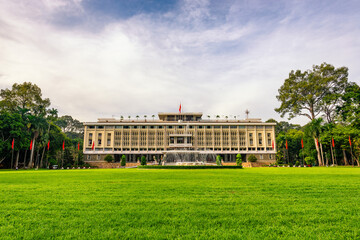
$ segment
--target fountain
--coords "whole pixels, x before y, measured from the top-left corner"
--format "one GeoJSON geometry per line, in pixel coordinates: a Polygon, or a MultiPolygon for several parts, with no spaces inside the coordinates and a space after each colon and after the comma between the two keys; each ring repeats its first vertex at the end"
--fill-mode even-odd
{"type": "Polygon", "coordinates": [[[171,150],[173,151],[169,151],[164,154],[164,164],[169,165],[215,165],[216,158],[216,154],[208,152],[191,151],[187,150],[171,150]]]}

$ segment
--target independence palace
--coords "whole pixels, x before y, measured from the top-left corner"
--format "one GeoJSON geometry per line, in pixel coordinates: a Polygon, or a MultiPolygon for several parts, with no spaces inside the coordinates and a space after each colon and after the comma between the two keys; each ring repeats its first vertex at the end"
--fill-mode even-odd
{"type": "MultiPolygon", "coordinates": [[[[166,155],[174,152],[193,153],[197,156],[206,155],[222,155],[224,162],[234,162],[237,154],[241,154],[244,162],[250,154],[254,154],[258,160],[274,160],[276,151],[275,140],[275,123],[264,123],[260,119],[228,120],[206,120],[202,119],[202,113],[158,113],[159,120],[117,120],[114,118],[101,118],[96,122],[88,122],[84,123],[84,150],[85,161],[102,161],[107,154],[113,155],[116,161],[119,161],[121,156],[125,155],[128,162],[136,162],[140,156],[146,156],[147,160],[161,159],[165,158],[166,163],[173,160],[166,159],[166,155]]],[[[205,161],[215,161],[214,157],[205,161]]]]}

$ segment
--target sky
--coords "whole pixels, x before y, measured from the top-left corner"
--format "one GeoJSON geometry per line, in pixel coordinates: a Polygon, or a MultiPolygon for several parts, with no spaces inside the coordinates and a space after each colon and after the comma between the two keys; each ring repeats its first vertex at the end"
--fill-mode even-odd
{"type": "MultiPolygon", "coordinates": [[[[178,0],[35,0],[0,0],[0,89],[10,88],[14,83],[33,82],[42,89],[43,97],[51,98],[51,107],[58,109],[60,115],[70,115],[74,118],[88,122],[107,117],[150,116],[159,112],[177,112],[181,102],[183,112],[202,112],[214,119],[215,115],[244,118],[246,108],[250,111],[249,118],[286,120],[273,110],[281,105],[276,98],[278,90],[293,69],[304,71],[324,62],[340,67],[345,66],[349,68],[349,81],[360,83],[360,2],[356,0],[339,1],[333,0],[276,0],[178,0]]],[[[307,122],[306,117],[292,119],[293,123],[303,124],[307,122]]]]}

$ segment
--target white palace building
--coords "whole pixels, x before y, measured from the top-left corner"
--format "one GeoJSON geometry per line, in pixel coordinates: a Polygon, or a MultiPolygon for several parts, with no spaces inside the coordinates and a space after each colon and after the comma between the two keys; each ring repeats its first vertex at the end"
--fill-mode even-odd
{"type": "Polygon", "coordinates": [[[224,162],[235,162],[236,155],[240,153],[244,162],[250,154],[255,155],[258,160],[274,160],[276,151],[275,138],[275,123],[263,123],[261,119],[227,120],[208,120],[202,119],[202,113],[198,112],[193,113],[190,112],[186,113],[158,113],[159,120],[153,120],[146,119],[138,120],[117,120],[114,118],[101,118],[96,122],[84,122],[84,155],[87,162],[104,160],[104,157],[109,154],[114,156],[115,161],[120,161],[120,156],[125,155],[128,162],[135,162],[142,156],[146,156],[148,161],[155,160],[162,160],[168,163],[180,160],[214,162],[217,155],[222,156],[224,162]]]}

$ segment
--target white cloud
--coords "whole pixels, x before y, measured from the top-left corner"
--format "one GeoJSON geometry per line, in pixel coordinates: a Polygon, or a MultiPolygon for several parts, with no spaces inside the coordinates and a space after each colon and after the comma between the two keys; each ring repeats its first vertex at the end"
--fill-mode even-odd
{"type": "MultiPolygon", "coordinates": [[[[47,0],[33,4],[17,3],[0,0],[0,81],[0,88],[10,87],[15,82],[31,81],[39,85],[42,89],[45,96],[50,98],[54,107],[58,108],[61,114],[69,114],[83,121],[92,121],[99,117],[138,115],[151,115],[161,111],[176,111],[181,100],[184,111],[202,111],[206,114],[215,115],[239,115],[243,119],[245,109],[250,109],[250,117],[273,118],[280,119],[273,109],[279,105],[276,99],[277,90],[281,85],[291,69],[309,69],[313,65],[326,61],[338,67],[344,65],[350,67],[350,80],[359,82],[360,71],[355,67],[359,60],[360,45],[357,40],[360,36],[358,25],[353,16],[331,15],[324,20],[322,15],[310,22],[298,11],[292,11],[271,23],[261,20],[243,21],[234,16],[241,7],[232,7],[225,21],[213,25],[205,24],[209,19],[213,20],[208,1],[186,1],[179,11],[165,14],[163,19],[144,14],[125,20],[114,21],[106,24],[102,31],[90,31],[80,26],[69,28],[52,24],[51,20],[55,13],[65,12],[90,18],[81,5],[81,1],[47,0]]],[[[307,120],[298,119],[303,123],[307,120]]]]}

